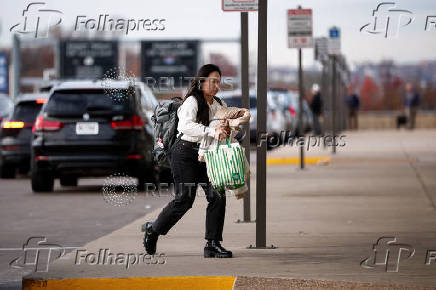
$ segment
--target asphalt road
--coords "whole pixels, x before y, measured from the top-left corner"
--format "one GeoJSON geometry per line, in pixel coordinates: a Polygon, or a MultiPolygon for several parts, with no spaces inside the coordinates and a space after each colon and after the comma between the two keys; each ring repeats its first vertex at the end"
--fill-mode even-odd
{"type": "Polygon", "coordinates": [[[17,250],[11,250],[11,248],[22,248],[29,237],[46,237],[47,243],[60,245],[64,247],[78,247],[107,234],[133,221],[169,201],[170,196],[154,196],[143,192],[132,195],[135,199],[127,205],[121,206],[115,206],[106,201],[103,194],[103,188],[107,179],[80,179],[78,187],[61,187],[57,180],[54,192],[50,193],[32,193],[29,178],[22,176],[16,179],[10,180],[4,179],[0,180],[0,249],[0,289],[21,289],[21,276],[33,271],[32,267],[25,267],[21,269],[11,268],[9,264],[13,259],[23,255],[23,251],[17,250]]]}

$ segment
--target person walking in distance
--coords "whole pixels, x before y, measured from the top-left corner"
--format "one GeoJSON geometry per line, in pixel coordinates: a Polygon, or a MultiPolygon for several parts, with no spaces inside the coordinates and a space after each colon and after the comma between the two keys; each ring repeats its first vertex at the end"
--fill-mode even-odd
{"type": "Polygon", "coordinates": [[[145,223],[144,247],[149,255],[155,254],[159,235],[165,235],[183,216],[192,206],[195,199],[198,185],[200,184],[205,192],[208,203],[206,214],[206,226],[205,237],[207,241],[204,249],[204,257],[231,258],[233,253],[221,246],[225,214],[226,200],[225,191],[218,191],[213,189],[207,175],[206,163],[198,161],[198,153],[199,145],[203,137],[208,136],[221,140],[228,136],[229,132],[224,126],[209,127],[209,123],[221,105],[227,106],[223,101],[214,95],[218,92],[221,79],[221,72],[218,66],[212,64],[208,64],[201,67],[196,76],[192,81],[180,107],[177,112],[178,120],[177,131],[181,138],[174,146],[170,156],[170,164],[175,184],[175,197],[161,212],[155,221],[145,223]]]}
{"type": "Polygon", "coordinates": [[[346,101],[346,102],[348,109],[348,128],[351,130],[357,130],[358,128],[358,112],[360,105],[360,100],[356,90],[354,92],[347,96],[346,101]]]}
{"type": "Polygon", "coordinates": [[[410,129],[414,129],[415,127],[417,110],[420,103],[420,95],[412,85],[409,81],[406,85],[406,90],[405,94],[404,103],[406,111],[407,121],[407,128],[410,129]]]}
{"type": "Polygon", "coordinates": [[[323,104],[322,99],[320,92],[319,85],[315,83],[312,87],[312,97],[310,105],[311,110],[313,114],[313,124],[314,134],[316,135],[320,135],[322,134],[322,130],[321,126],[320,121],[319,119],[322,113],[322,108],[323,104]]]}

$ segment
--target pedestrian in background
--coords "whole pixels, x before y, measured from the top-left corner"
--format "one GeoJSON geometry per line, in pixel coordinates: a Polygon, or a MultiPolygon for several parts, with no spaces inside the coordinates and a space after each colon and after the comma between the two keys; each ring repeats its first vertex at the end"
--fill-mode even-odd
{"type": "Polygon", "coordinates": [[[357,130],[358,128],[358,112],[360,105],[360,100],[359,96],[355,90],[352,94],[348,95],[346,99],[346,103],[348,110],[348,126],[349,130],[357,130]]]}
{"type": "Polygon", "coordinates": [[[415,127],[417,110],[420,104],[420,96],[416,89],[414,88],[410,82],[406,83],[406,90],[404,98],[404,102],[407,119],[407,128],[410,129],[414,129],[415,127]]]}
{"type": "Polygon", "coordinates": [[[311,90],[312,96],[310,106],[312,112],[313,118],[313,125],[314,135],[322,135],[322,130],[320,122],[320,119],[319,119],[322,114],[322,110],[323,104],[322,97],[320,91],[319,85],[315,83],[312,87],[312,92],[311,90]]]}

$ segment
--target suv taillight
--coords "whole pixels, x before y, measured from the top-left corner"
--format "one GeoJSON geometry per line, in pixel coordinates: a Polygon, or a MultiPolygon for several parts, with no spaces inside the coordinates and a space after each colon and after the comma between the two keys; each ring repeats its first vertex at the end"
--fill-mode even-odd
{"type": "Polygon", "coordinates": [[[133,117],[127,120],[115,121],[111,122],[111,125],[113,129],[118,130],[142,130],[144,127],[145,123],[143,119],[138,115],[134,115],[133,117]]]}
{"type": "Polygon", "coordinates": [[[39,116],[36,120],[36,121],[32,129],[33,132],[50,132],[57,131],[64,127],[64,125],[62,122],[56,121],[45,120],[43,116],[39,116]]]}
{"type": "Polygon", "coordinates": [[[24,128],[25,124],[24,122],[20,121],[4,121],[2,124],[2,128],[5,129],[19,129],[24,128]]]}
{"type": "Polygon", "coordinates": [[[25,122],[21,121],[4,121],[1,126],[4,129],[15,129],[30,128],[32,127],[32,123],[25,122]]]}

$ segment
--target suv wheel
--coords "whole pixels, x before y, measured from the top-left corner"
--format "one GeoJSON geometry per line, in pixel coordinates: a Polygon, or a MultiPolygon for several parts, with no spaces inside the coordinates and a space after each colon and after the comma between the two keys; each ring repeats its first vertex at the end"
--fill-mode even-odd
{"type": "Polygon", "coordinates": [[[44,170],[36,168],[32,168],[31,180],[32,190],[35,192],[51,192],[53,191],[54,183],[54,177],[52,173],[48,170],[44,170]]]}
{"type": "Polygon", "coordinates": [[[5,164],[2,163],[0,167],[0,177],[3,179],[14,179],[16,175],[16,168],[13,166],[5,164]]]}
{"type": "Polygon", "coordinates": [[[78,184],[78,178],[73,176],[61,176],[60,179],[60,184],[63,186],[77,186],[78,184]]]}

